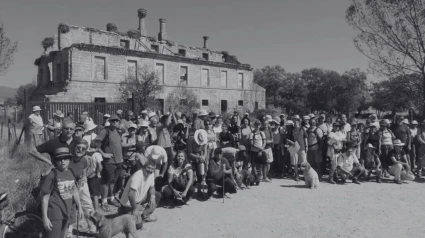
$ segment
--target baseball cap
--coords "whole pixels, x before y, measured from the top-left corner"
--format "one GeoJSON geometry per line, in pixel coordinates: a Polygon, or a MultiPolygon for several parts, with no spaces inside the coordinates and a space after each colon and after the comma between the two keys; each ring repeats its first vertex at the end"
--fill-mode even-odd
{"type": "Polygon", "coordinates": [[[115,120],[120,120],[120,118],[115,114],[113,114],[109,119],[110,121],[115,120]]]}

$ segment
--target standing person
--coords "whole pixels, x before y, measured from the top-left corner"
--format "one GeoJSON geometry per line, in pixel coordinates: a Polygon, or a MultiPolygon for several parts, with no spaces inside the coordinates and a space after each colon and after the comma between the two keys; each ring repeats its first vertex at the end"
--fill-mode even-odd
{"type": "Polygon", "coordinates": [[[189,134],[189,128],[185,127],[182,119],[178,119],[176,124],[173,129],[172,138],[172,142],[174,151],[179,151],[181,150],[186,151],[187,147],[187,142],[189,134]]]}
{"type": "Polygon", "coordinates": [[[63,119],[66,120],[74,121],[74,117],[73,112],[67,112],[66,117],[63,119]]]}
{"type": "Polygon", "coordinates": [[[348,115],[342,114],[340,118],[341,122],[341,132],[342,132],[346,135],[350,130],[351,132],[351,127],[350,122],[349,124],[347,120],[347,116],[348,115]]]}
{"type": "Polygon", "coordinates": [[[214,150],[217,149],[217,140],[215,132],[214,133],[213,128],[211,120],[208,118],[204,120],[205,131],[207,132],[207,146],[206,161],[206,165],[207,169],[208,167],[209,160],[213,158],[214,156],[214,150]]]}
{"type": "Polygon", "coordinates": [[[232,136],[233,139],[231,145],[233,147],[237,149],[240,138],[240,129],[237,112],[236,113],[236,114],[232,116],[230,123],[229,127],[228,125],[228,130],[232,136]]]}
{"type": "Polygon", "coordinates": [[[157,144],[158,145],[164,148],[167,153],[168,159],[168,164],[171,164],[173,159],[173,155],[171,139],[172,126],[171,122],[173,113],[171,111],[171,107],[169,115],[163,115],[161,118],[161,125],[157,127],[157,135],[158,139],[157,144]]]}
{"type": "Polygon", "coordinates": [[[54,150],[52,161],[55,168],[53,169],[45,176],[41,186],[40,193],[42,197],[41,204],[42,220],[47,233],[47,238],[64,238],[68,227],[68,222],[71,216],[71,209],[74,201],[78,208],[78,215],[81,220],[83,214],[78,191],[73,173],[68,168],[72,156],[67,147],[59,147],[54,150]]]}
{"type": "Polygon", "coordinates": [[[219,140],[220,133],[222,132],[222,127],[223,121],[222,117],[218,116],[215,121],[213,128],[214,133],[215,132],[217,140],[219,140]]]}
{"type": "Polygon", "coordinates": [[[97,140],[93,140],[91,144],[90,143],[90,148],[93,153],[90,160],[89,164],[89,168],[87,171],[87,181],[89,189],[90,195],[92,196],[93,200],[93,206],[95,211],[98,210],[99,206],[99,197],[100,199],[102,194],[101,187],[101,179],[102,163],[103,159],[100,153],[99,152],[101,145],[101,141],[97,140]]]}
{"type": "Polygon", "coordinates": [[[307,159],[310,164],[317,170],[320,182],[322,179],[322,164],[323,160],[322,156],[323,138],[323,131],[318,127],[316,127],[316,120],[311,118],[309,122],[310,126],[310,127],[307,131],[307,138],[308,146],[307,159]]]}
{"type": "Polygon", "coordinates": [[[411,136],[410,129],[407,125],[403,123],[404,119],[403,116],[398,115],[396,118],[396,123],[392,125],[391,129],[395,137],[405,144],[404,148],[403,148],[411,168],[414,169],[414,163],[413,166],[410,162],[410,155],[409,155],[411,148],[411,144],[412,140],[411,136]]]}
{"type": "MultiPolygon", "coordinates": [[[[332,126],[328,123],[326,119],[326,115],[322,113],[322,114],[319,115],[318,120],[317,127],[321,129],[323,133],[323,136],[322,141],[323,141],[321,149],[322,155],[322,159],[326,161],[327,157],[327,153],[328,149],[327,140],[328,135],[332,130],[332,126]]],[[[325,170],[326,170],[326,163],[322,163],[322,171],[325,170]]]]}
{"type": "Polygon", "coordinates": [[[97,136],[97,135],[94,131],[97,127],[97,125],[92,121],[87,121],[84,125],[85,129],[83,137],[83,139],[87,141],[90,148],[91,143],[97,136]]]}
{"type": "Polygon", "coordinates": [[[378,132],[379,139],[378,152],[383,169],[383,176],[387,178],[389,177],[387,174],[388,167],[391,163],[391,159],[389,154],[393,149],[393,140],[396,140],[395,136],[392,132],[388,127],[389,122],[385,119],[380,121],[380,128],[378,132]]]}
{"type": "MultiPolygon", "coordinates": [[[[294,169],[298,171],[299,166],[297,166],[303,163],[303,162],[307,162],[308,143],[307,139],[308,137],[307,132],[304,127],[301,126],[301,123],[299,119],[295,119],[294,122],[294,127],[292,131],[294,139],[294,143],[298,143],[299,149],[295,158],[295,162],[294,169]]],[[[296,174],[295,181],[299,181],[298,172],[296,172],[296,174]]]]}
{"type": "Polygon", "coordinates": [[[103,159],[102,182],[102,203],[99,207],[106,212],[109,212],[110,209],[108,205],[108,201],[112,205],[119,207],[120,205],[115,199],[114,192],[114,188],[121,173],[122,167],[121,165],[123,161],[121,142],[121,137],[117,130],[120,123],[120,118],[116,115],[112,115],[109,121],[111,126],[106,127],[100,131],[96,139],[102,142],[101,150],[99,151],[101,154],[103,159]]]}
{"type": "Polygon", "coordinates": [[[100,131],[105,127],[110,125],[109,121],[110,115],[108,114],[104,114],[103,116],[103,120],[101,125],[98,126],[98,130],[100,131]]]}
{"type": "Polygon", "coordinates": [[[220,133],[219,140],[221,145],[219,146],[222,147],[227,147],[232,146],[234,138],[228,129],[228,123],[226,122],[222,124],[222,132],[220,133]]]}
{"type": "Polygon", "coordinates": [[[196,114],[194,114],[194,119],[192,127],[194,131],[198,130],[199,129],[205,129],[203,120],[208,116],[208,114],[206,110],[202,109],[201,111],[200,109],[199,115],[198,115],[195,117],[196,114]]]}
{"type": "Polygon", "coordinates": [[[380,138],[378,134],[378,130],[376,126],[373,124],[371,124],[369,128],[369,131],[366,133],[365,134],[363,144],[364,142],[364,147],[365,149],[367,144],[371,144],[377,151],[379,147],[380,138]]]}
{"type": "Polygon", "coordinates": [[[63,122],[64,115],[61,110],[57,110],[53,115],[53,118],[48,121],[47,130],[48,128],[49,134],[49,138],[53,138],[59,136],[59,135],[61,132],[62,120],[63,122]]]}
{"type": "Polygon", "coordinates": [[[389,153],[390,159],[390,166],[388,170],[390,174],[394,176],[394,182],[398,184],[403,184],[402,180],[406,180],[411,181],[415,179],[414,175],[411,171],[411,167],[409,166],[409,162],[403,148],[406,145],[400,141],[402,140],[397,139],[393,141],[394,149],[389,153]]]}
{"type": "Polygon", "coordinates": [[[77,138],[81,138],[82,140],[85,130],[86,130],[84,124],[83,124],[79,122],[79,123],[76,124],[74,133],[74,137],[77,138]]]}
{"type": "Polygon", "coordinates": [[[153,215],[152,215],[157,206],[160,201],[162,196],[160,192],[155,192],[154,177],[153,172],[155,169],[156,163],[151,160],[147,160],[146,166],[139,170],[132,175],[127,183],[123,193],[120,199],[120,204],[122,205],[118,210],[118,214],[133,214],[136,218],[136,228],[141,230],[144,222],[154,222],[158,219],[153,215]]]}
{"type": "Polygon", "coordinates": [[[125,173],[121,173],[118,184],[120,189],[124,188],[125,182],[125,181],[130,175],[136,166],[136,158],[135,160],[136,146],[137,142],[142,141],[142,137],[140,135],[136,134],[137,126],[136,124],[132,123],[128,125],[128,132],[124,133],[121,138],[121,143],[123,154],[123,158],[124,162],[123,167],[125,173]]]}
{"type": "Polygon", "coordinates": [[[205,185],[206,187],[206,164],[207,142],[207,134],[205,130],[201,129],[195,131],[194,136],[191,136],[188,141],[188,158],[191,163],[193,168],[195,169],[196,177],[198,185],[198,191],[203,197],[204,195],[202,190],[205,185]]]}
{"type": "Polygon", "coordinates": [[[259,185],[260,181],[260,177],[258,174],[257,169],[257,165],[263,166],[268,164],[266,159],[265,161],[263,156],[261,156],[266,145],[266,138],[265,134],[261,131],[260,130],[261,122],[259,121],[254,121],[253,125],[253,129],[249,136],[250,144],[250,153],[252,170],[256,179],[256,184],[259,185]]]}
{"type": "Polygon", "coordinates": [[[378,118],[376,114],[372,114],[369,116],[370,124],[371,125],[375,125],[375,126],[379,131],[380,125],[378,118]]]}
{"type": "Polygon", "coordinates": [[[232,118],[235,117],[236,119],[236,123],[238,127],[240,127],[241,117],[240,119],[239,112],[235,110],[233,115],[232,118]]]}
{"type": "Polygon", "coordinates": [[[33,141],[35,147],[36,146],[40,144],[41,144],[44,130],[44,125],[43,120],[40,114],[41,110],[42,109],[38,106],[34,106],[32,112],[33,112],[29,117],[29,128],[31,132],[31,141],[33,141]]]}
{"type": "Polygon", "coordinates": [[[286,127],[285,126],[285,114],[280,114],[280,122],[279,126],[282,128],[286,127]]]}
{"type": "Polygon", "coordinates": [[[262,152],[266,154],[267,159],[267,163],[261,166],[262,167],[263,179],[264,182],[271,182],[270,176],[269,174],[270,168],[270,164],[273,163],[273,154],[272,150],[273,144],[273,135],[271,131],[269,122],[273,120],[271,119],[269,120],[264,120],[262,123],[262,127],[259,129],[264,133],[265,137],[265,146],[262,152]]]}
{"type": "Polygon", "coordinates": [[[157,128],[158,120],[156,116],[153,116],[149,118],[150,123],[148,129],[149,133],[151,137],[151,144],[156,144],[157,142],[157,128]]]}
{"type": "Polygon", "coordinates": [[[208,169],[208,174],[207,178],[208,184],[208,197],[212,196],[215,191],[219,195],[224,196],[226,192],[233,194],[237,192],[236,184],[232,181],[232,169],[227,159],[223,157],[223,152],[220,148],[215,150],[215,155],[209,164],[208,169]],[[216,185],[223,186],[223,182],[225,187],[219,190],[216,185]],[[223,181],[224,176],[224,183],[223,181]]]}
{"type": "Polygon", "coordinates": [[[418,177],[422,177],[422,169],[425,165],[425,119],[421,124],[421,125],[417,130],[416,140],[417,142],[417,152],[418,150],[417,156],[417,160],[418,164],[417,169],[417,175],[418,177]]]}
{"type": "Polygon", "coordinates": [[[415,120],[414,120],[410,123],[409,128],[410,126],[411,142],[410,159],[411,169],[414,170],[415,166],[415,162],[417,162],[417,145],[418,143],[416,138],[418,129],[418,122],[415,120]]]}
{"type": "Polygon", "coordinates": [[[248,117],[244,117],[241,122],[241,126],[240,130],[241,134],[240,141],[240,145],[244,145],[248,152],[249,151],[250,145],[249,136],[252,131],[251,122],[249,118],[248,117]]]}
{"type": "Polygon", "coordinates": [[[342,124],[341,126],[338,122],[334,122],[333,125],[332,131],[333,132],[329,133],[327,142],[328,146],[328,155],[331,161],[331,166],[329,174],[329,183],[334,184],[335,184],[334,178],[333,177],[335,172],[337,168],[338,158],[341,153],[344,146],[344,142],[346,141],[346,136],[342,131],[342,124]]]}
{"type": "Polygon", "coordinates": [[[361,145],[362,140],[361,139],[361,134],[357,129],[357,124],[354,120],[351,124],[351,132],[350,130],[347,134],[347,141],[355,141],[357,144],[357,148],[354,149],[354,152],[357,158],[360,159],[361,145]]]}
{"type": "Polygon", "coordinates": [[[271,131],[273,139],[272,138],[273,141],[272,152],[274,159],[273,158],[274,164],[272,170],[274,170],[275,176],[280,177],[284,177],[284,153],[283,148],[284,148],[283,144],[285,132],[284,128],[280,127],[280,119],[277,117],[275,117],[270,124],[271,126],[271,131]]]}
{"type": "Polygon", "coordinates": [[[301,122],[301,126],[303,127],[306,132],[310,126],[309,123],[310,118],[307,114],[306,116],[303,116],[303,121],[301,122]]]}

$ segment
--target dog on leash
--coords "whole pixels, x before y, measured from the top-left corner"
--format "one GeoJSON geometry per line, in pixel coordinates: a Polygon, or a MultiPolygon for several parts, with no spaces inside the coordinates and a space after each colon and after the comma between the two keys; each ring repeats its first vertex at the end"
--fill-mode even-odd
{"type": "Polygon", "coordinates": [[[303,162],[300,167],[300,168],[303,172],[305,183],[310,189],[316,188],[316,190],[319,186],[319,180],[317,172],[313,169],[312,169],[310,164],[307,162],[303,162]]]}
{"type": "Polygon", "coordinates": [[[105,216],[98,212],[90,212],[89,217],[96,227],[98,231],[97,238],[111,238],[120,233],[124,233],[127,238],[133,237],[134,238],[138,238],[137,233],[136,224],[136,220],[135,216],[128,214],[122,215],[112,219],[107,219],[105,216]]]}

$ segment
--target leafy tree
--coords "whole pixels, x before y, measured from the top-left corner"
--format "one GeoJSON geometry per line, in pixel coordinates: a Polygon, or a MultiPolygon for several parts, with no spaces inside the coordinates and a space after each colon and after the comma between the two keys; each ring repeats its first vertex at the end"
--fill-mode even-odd
{"type": "Polygon", "coordinates": [[[2,24],[0,22],[0,75],[4,75],[7,71],[10,66],[13,62],[14,58],[13,56],[17,49],[17,42],[12,40],[8,37],[7,36],[2,24]]]}
{"type": "Polygon", "coordinates": [[[298,113],[307,113],[307,104],[308,104],[306,95],[308,94],[308,90],[304,81],[299,73],[291,74],[290,72],[284,80],[281,87],[277,90],[276,90],[281,99],[281,104],[285,108],[287,113],[291,114],[298,113]]]}
{"type": "Polygon", "coordinates": [[[187,87],[182,83],[177,87],[169,94],[168,95],[166,100],[166,104],[173,108],[174,111],[179,111],[186,114],[186,115],[190,115],[196,111],[200,108],[199,98],[196,93],[195,93],[190,89],[187,87]]]}
{"type": "Polygon", "coordinates": [[[152,71],[146,66],[141,67],[137,73],[137,77],[129,77],[124,80],[120,84],[119,90],[122,101],[127,101],[132,95],[134,96],[133,100],[136,100],[137,110],[151,109],[155,109],[158,105],[157,104],[157,95],[163,91],[163,86],[159,84],[159,76],[157,72],[152,71]]]}
{"type": "Polygon", "coordinates": [[[267,66],[261,69],[256,69],[253,76],[254,78],[254,82],[266,89],[266,104],[273,104],[277,105],[281,103],[279,100],[279,96],[276,89],[277,89],[281,86],[284,79],[287,75],[287,72],[281,66],[275,65],[277,66],[267,66]]]}
{"type": "Polygon", "coordinates": [[[342,112],[347,114],[354,111],[357,111],[361,104],[363,97],[363,92],[367,91],[367,87],[366,82],[367,79],[366,75],[367,74],[358,69],[353,69],[345,72],[341,77],[341,79],[334,89],[336,97],[335,111],[342,112]]]}
{"type": "Polygon", "coordinates": [[[26,90],[27,98],[30,99],[34,92],[34,91],[37,87],[35,81],[34,82],[19,86],[17,90],[17,92],[15,96],[15,100],[17,105],[23,106],[25,101],[24,95],[24,91],[26,90]]]}
{"type": "Polygon", "coordinates": [[[425,47],[425,2],[421,0],[405,0],[401,1],[389,0],[351,0],[351,3],[346,12],[346,19],[350,26],[351,26],[359,32],[354,41],[356,48],[369,59],[371,69],[378,73],[391,77],[405,77],[412,74],[416,74],[420,76],[421,80],[421,94],[423,95],[421,104],[425,108],[425,47]]]}

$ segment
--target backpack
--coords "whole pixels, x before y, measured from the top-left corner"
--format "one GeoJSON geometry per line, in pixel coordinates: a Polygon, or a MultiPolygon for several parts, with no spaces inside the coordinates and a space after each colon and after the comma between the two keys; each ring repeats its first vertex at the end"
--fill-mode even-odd
{"type": "Polygon", "coordinates": [[[97,161],[92,156],[88,156],[86,157],[88,165],[88,166],[86,170],[87,178],[91,178],[95,177],[97,170],[97,161]]]}
{"type": "Polygon", "coordinates": [[[315,145],[319,144],[319,148],[320,147],[320,143],[319,143],[321,139],[319,137],[317,133],[318,128],[319,129],[322,130],[318,127],[316,127],[314,131],[311,132],[309,129],[307,132],[309,134],[313,133],[316,137],[316,141],[318,142],[312,145],[307,146],[310,147],[311,147],[315,145]]]}

